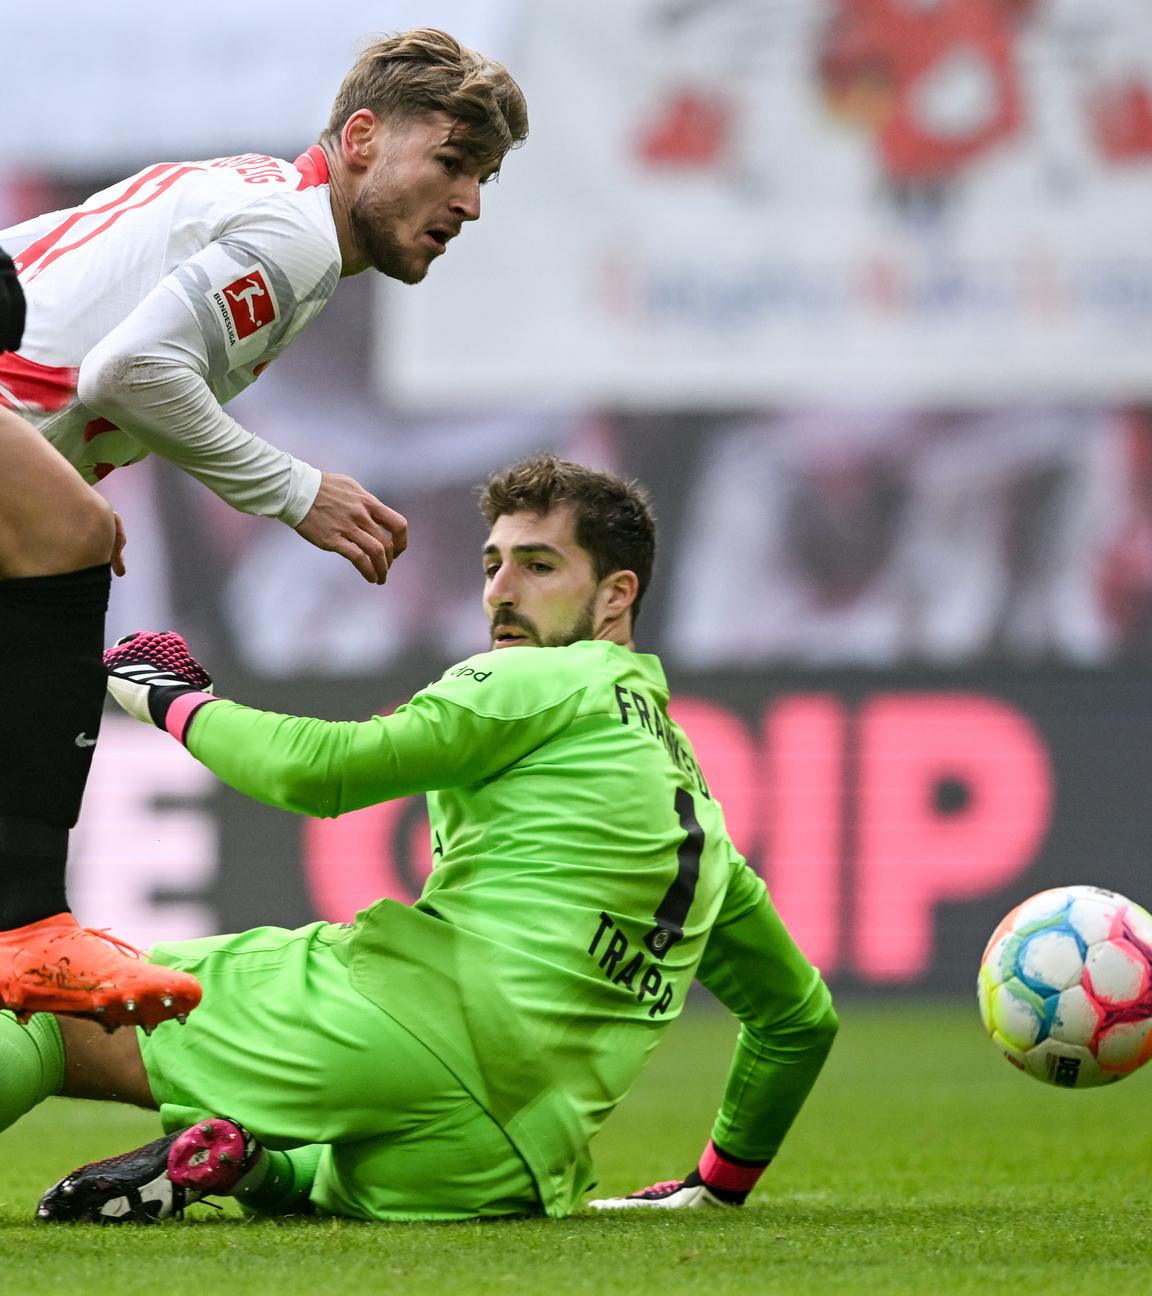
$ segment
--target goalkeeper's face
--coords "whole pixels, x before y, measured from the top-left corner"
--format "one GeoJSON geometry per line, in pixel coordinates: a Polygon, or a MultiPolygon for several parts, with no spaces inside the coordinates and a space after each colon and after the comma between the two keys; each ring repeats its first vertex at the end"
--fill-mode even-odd
{"type": "Polygon", "coordinates": [[[523,511],[502,515],[493,525],[483,553],[485,611],[489,621],[493,649],[536,646],[558,647],[589,639],[606,639],[625,644],[631,643],[629,598],[621,599],[618,575],[598,581],[590,555],[575,540],[571,506],[560,506],[544,514],[523,511]]]}

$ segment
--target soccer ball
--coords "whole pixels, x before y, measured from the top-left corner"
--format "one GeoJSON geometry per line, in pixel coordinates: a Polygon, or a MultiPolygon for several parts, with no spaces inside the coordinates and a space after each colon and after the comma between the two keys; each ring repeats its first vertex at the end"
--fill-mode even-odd
{"type": "Polygon", "coordinates": [[[978,978],[979,1007],[985,1027],[1008,1061],[1030,1076],[1064,1088],[1087,1088],[1115,1082],[1134,1072],[1152,1056],[1152,914],[1117,893],[1091,886],[1068,886],[1043,891],[1020,904],[1000,922],[984,950],[978,978]]]}

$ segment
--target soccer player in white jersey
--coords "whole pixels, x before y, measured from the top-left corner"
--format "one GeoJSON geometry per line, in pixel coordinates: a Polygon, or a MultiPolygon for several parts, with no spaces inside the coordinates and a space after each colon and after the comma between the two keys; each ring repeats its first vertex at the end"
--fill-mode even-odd
{"type": "Polygon", "coordinates": [[[27,298],[27,323],[0,356],[0,635],[8,645],[0,697],[0,1003],[21,1012],[54,1011],[146,1024],[188,1010],[191,992],[148,985],[144,999],[132,983],[143,965],[77,925],[68,910],[64,880],[68,831],[77,818],[104,692],[100,656],[108,588],[124,540],[109,509],[82,487],[153,452],[164,455],[240,511],[278,518],[315,546],[341,554],[370,582],[381,582],[407,541],[407,521],[350,478],[296,459],[241,427],[221,408],[282,352],[332,295],[340,278],[371,268],[406,283],[418,283],[466,223],[480,217],[480,187],[528,132],[524,98],[506,70],[434,29],[420,29],[368,44],[346,77],[320,140],[292,163],[260,154],[154,165],[69,210],[53,212],[0,232],[20,278],[7,292],[27,298]],[[92,544],[79,538],[90,515],[92,544]]]}

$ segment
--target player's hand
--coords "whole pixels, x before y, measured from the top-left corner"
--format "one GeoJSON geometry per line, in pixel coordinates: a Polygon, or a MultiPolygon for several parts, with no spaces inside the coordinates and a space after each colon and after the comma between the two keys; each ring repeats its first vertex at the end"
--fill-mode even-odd
{"type": "Polygon", "coordinates": [[[407,547],[409,525],[402,515],[384,504],[349,477],[338,474],[323,473],[319,490],[312,507],[295,529],[304,538],[319,548],[338,553],[350,561],[368,582],[383,584],[391,564],[407,547]]]}
{"type": "Polygon", "coordinates": [[[730,1208],[738,1206],[743,1202],[723,1200],[701,1180],[697,1172],[693,1172],[683,1180],[662,1182],[622,1197],[615,1197],[593,1200],[588,1203],[591,1208],[603,1210],[641,1208],[672,1209],[687,1209],[711,1207],[730,1208]]]}
{"type": "Polygon", "coordinates": [[[123,557],[123,551],[126,544],[126,535],[122,519],[119,514],[114,512],[115,534],[110,562],[113,571],[116,576],[120,577],[126,575],[126,569],[123,557]]]}
{"type": "Polygon", "coordinates": [[[108,690],[119,705],[134,718],[167,730],[183,743],[193,715],[204,705],[214,700],[211,696],[212,681],[204,667],[192,656],[184,639],[175,631],[147,633],[137,632],[124,636],[105,652],[103,658],[108,675],[108,690]]]}
{"type": "Polygon", "coordinates": [[[597,1209],[622,1209],[641,1208],[674,1209],[718,1207],[727,1208],[741,1207],[768,1163],[741,1160],[720,1150],[710,1139],[696,1168],[681,1180],[662,1182],[628,1195],[591,1201],[588,1205],[597,1209]]]}

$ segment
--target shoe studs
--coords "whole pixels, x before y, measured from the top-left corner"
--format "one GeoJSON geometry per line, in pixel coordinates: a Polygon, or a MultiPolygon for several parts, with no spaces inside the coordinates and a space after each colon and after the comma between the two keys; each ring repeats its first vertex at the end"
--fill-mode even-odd
{"type": "Polygon", "coordinates": [[[101,1004],[93,1005],[92,1013],[92,1017],[98,1024],[102,1025],[106,1033],[113,1034],[118,1027],[118,1023],[107,1019],[107,1005],[101,1004]]]}
{"type": "Polygon", "coordinates": [[[170,1009],[174,1003],[173,997],[169,994],[164,994],[161,999],[161,1005],[166,1010],[170,1009]]]}
{"type": "Polygon", "coordinates": [[[123,1005],[125,1011],[129,1014],[135,1014],[137,1009],[137,1000],[130,998],[124,1000],[123,1005]]]}
{"type": "Polygon", "coordinates": [[[182,1026],[186,1024],[188,1015],[187,1013],[176,1014],[176,1021],[182,1026]]]}

